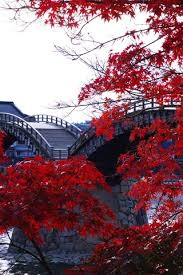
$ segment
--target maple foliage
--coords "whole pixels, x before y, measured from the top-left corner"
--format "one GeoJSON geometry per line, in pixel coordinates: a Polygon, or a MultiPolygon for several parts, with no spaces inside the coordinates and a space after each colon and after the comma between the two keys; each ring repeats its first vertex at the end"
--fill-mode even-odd
{"type": "Polygon", "coordinates": [[[105,21],[109,21],[113,19],[117,20],[121,19],[124,14],[133,17],[135,16],[134,5],[139,4],[142,10],[148,12],[152,12],[158,17],[167,12],[169,13],[169,9],[170,7],[177,11],[176,5],[181,5],[183,1],[179,0],[162,0],[161,2],[158,0],[140,1],[142,0],[101,0],[103,1],[97,0],[72,0],[68,1],[46,0],[38,1],[40,0],[23,0],[25,1],[18,0],[19,6],[25,9],[25,8],[36,13],[37,17],[43,17],[47,18],[45,22],[50,24],[53,26],[58,24],[60,26],[65,26],[73,28],[78,26],[82,16],[87,20],[93,17],[97,14],[101,19],[105,21]]]}
{"type": "Polygon", "coordinates": [[[136,149],[136,154],[128,153],[120,155],[117,171],[125,181],[132,180],[136,183],[131,188],[129,195],[138,201],[135,208],[138,209],[140,208],[149,209],[152,200],[159,200],[155,214],[157,219],[161,220],[159,212],[167,218],[167,217],[172,215],[171,207],[173,206],[172,198],[174,198],[174,205],[178,205],[178,201],[176,200],[183,192],[182,170],[181,159],[183,155],[183,143],[181,137],[183,123],[182,119],[177,118],[179,121],[176,126],[168,125],[166,121],[162,120],[156,120],[149,126],[143,129],[137,127],[133,129],[130,135],[130,141],[132,142],[138,138],[139,142],[136,149]],[[163,206],[160,204],[167,204],[163,211],[157,210],[163,206]]]}
{"type": "Polygon", "coordinates": [[[168,226],[157,222],[150,225],[144,225],[140,227],[131,226],[129,229],[119,229],[114,232],[113,238],[105,242],[98,244],[95,249],[95,252],[86,265],[82,265],[82,272],[92,270],[93,274],[104,274],[104,269],[107,274],[113,274],[115,271],[117,275],[122,270],[128,274],[180,274],[183,266],[182,261],[182,253],[183,249],[182,240],[182,221],[180,220],[173,223],[168,226]]]}
{"type": "Polygon", "coordinates": [[[75,230],[83,237],[90,235],[92,236],[105,234],[110,231],[110,224],[111,220],[114,216],[111,210],[91,193],[98,188],[102,188],[109,192],[109,188],[105,182],[104,177],[96,169],[93,164],[88,161],[83,157],[77,157],[72,159],[54,162],[55,161],[45,161],[39,156],[34,159],[21,162],[12,167],[8,167],[5,174],[0,174],[0,218],[1,222],[0,227],[1,232],[6,231],[11,228],[16,227],[22,230],[29,240],[34,240],[40,245],[43,241],[39,231],[43,227],[48,230],[57,229],[61,231],[68,230],[75,230]]]}
{"type": "Polygon", "coordinates": [[[3,165],[7,159],[7,158],[4,153],[4,145],[3,147],[4,143],[4,139],[6,138],[6,134],[4,132],[0,131],[0,164],[2,164],[3,165]]]}

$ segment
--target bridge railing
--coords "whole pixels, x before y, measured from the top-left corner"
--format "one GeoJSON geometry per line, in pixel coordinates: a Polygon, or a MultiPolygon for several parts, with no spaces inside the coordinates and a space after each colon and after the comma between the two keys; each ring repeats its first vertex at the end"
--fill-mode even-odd
{"type": "MultiPolygon", "coordinates": [[[[183,104],[183,96],[181,99],[176,101],[176,100],[171,99],[170,101],[164,101],[163,104],[158,104],[153,98],[149,100],[142,100],[131,102],[131,104],[130,104],[125,112],[125,117],[131,116],[134,115],[134,116],[137,115],[142,112],[147,111],[155,110],[159,109],[163,109],[174,110],[179,107],[183,104]]],[[[68,149],[68,154],[71,155],[75,153],[78,149],[95,135],[95,128],[90,128],[81,135],[79,139],[77,139],[75,143],[68,149]]]]}
{"type": "Polygon", "coordinates": [[[129,106],[126,113],[127,115],[131,113],[141,112],[144,111],[160,109],[175,109],[183,104],[183,96],[182,99],[178,100],[172,100],[174,99],[168,100],[163,100],[161,105],[153,98],[149,100],[141,100],[132,102],[129,106]]]}
{"type": "Polygon", "coordinates": [[[31,116],[25,118],[26,121],[31,122],[44,122],[54,124],[60,126],[61,126],[71,133],[76,137],[79,138],[81,134],[81,130],[76,126],[58,117],[50,115],[42,114],[39,114],[31,116]]]}
{"type": "Polygon", "coordinates": [[[68,150],[66,149],[59,149],[53,148],[52,155],[52,159],[57,160],[64,159],[68,158],[68,150]]]}
{"type": "MultiPolygon", "coordinates": [[[[55,154],[55,150],[41,134],[35,129],[26,121],[24,119],[20,118],[17,116],[12,114],[0,112],[0,125],[2,129],[7,129],[7,125],[8,127],[12,127],[12,126],[16,129],[18,128],[24,131],[31,139],[35,140],[38,145],[39,145],[39,149],[43,150],[47,156],[51,157],[49,158],[54,158],[55,154]]],[[[64,150],[60,149],[56,149],[57,153],[57,157],[58,156],[64,157],[62,156],[65,155],[65,149],[63,153],[62,151],[64,150]]]]}

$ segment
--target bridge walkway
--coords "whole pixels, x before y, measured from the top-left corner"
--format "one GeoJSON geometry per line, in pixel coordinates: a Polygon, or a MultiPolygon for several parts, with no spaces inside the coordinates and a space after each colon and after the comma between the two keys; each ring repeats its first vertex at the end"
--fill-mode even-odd
{"type": "Polygon", "coordinates": [[[62,126],[55,125],[50,123],[40,122],[29,122],[30,126],[37,130],[47,141],[54,150],[53,153],[53,158],[55,159],[59,158],[59,153],[61,149],[62,152],[62,158],[67,158],[68,156],[68,147],[70,147],[76,140],[76,138],[62,126]]]}

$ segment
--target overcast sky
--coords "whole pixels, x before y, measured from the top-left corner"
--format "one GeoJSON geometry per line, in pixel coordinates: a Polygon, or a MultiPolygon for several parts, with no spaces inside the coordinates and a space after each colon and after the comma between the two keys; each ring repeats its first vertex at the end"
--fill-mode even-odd
{"type": "MultiPolygon", "coordinates": [[[[54,44],[65,45],[66,35],[59,29],[53,29],[40,23],[33,23],[30,27],[23,31],[21,24],[11,20],[11,14],[0,9],[0,37],[1,41],[0,46],[0,100],[13,101],[24,112],[28,114],[47,113],[51,113],[59,116],[63,116],[62,112],[47,109],[47,106],[57,101],[62,100],[66,101],[75,100],[82,84],[91,78],[90,73],[86,66],[78,62],[71,61],[59,54],[54,48],[54,44]]],[[[67,119],[71,121],[80,121],[88,118],[82,114],[77,112],[67,119]]]]}

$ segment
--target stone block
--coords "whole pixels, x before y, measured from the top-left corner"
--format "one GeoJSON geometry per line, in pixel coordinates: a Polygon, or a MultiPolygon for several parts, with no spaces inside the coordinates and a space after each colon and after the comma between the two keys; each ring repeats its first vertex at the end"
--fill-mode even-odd
{"type": "Polygon", "coordinates": [[[120,193],[120,185],[114,185],[116,186],[112,186],[112,192],[115,193],[120,193]]]}
{"type": "Polygon", "coordinates": [[[129,192],[130,188],[130,186],[129,185],[125,185],[121,184],[120,187],[120,192],[125,193],[129,192]]]}
{"type": "Polygon", "coordinates": [[[132,214],[131,213],[128,217],[128,219],[129,223],[136,224],[136,217],[132,214]]]}
{"type": "Polygon", "coordinates": [[[126,199],[122,198],[118,198],[119,205],[123,207],[127,206],[126,205],[126,199]]]}
{"type": "Polygon", "coordinates": [[[118,215],[118,219],[120,220],[127,219],[127,215],[125,213],[119,212],[118,215]]]}
{"type": "Polygon", "coordinates": [[[125,207],[120,205],[119,209],[120,209],[121,212],[127,214],[128,216],[131,212],[131,209],[129,207],[125,207]]]}
{"type": "Polygon", "coordinates": [[[126,206],[132,208],[134,207],[134,202],[131,200],[126,200],[126,206]]]}
{"type": "Polygon", "coordinates": [[[75,235],[77,233],[73,230],[69,230],[71,231],[63,231],[61,234],[60,232],[61,236],[62,236],[66,237],[75,235]]]}

